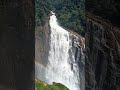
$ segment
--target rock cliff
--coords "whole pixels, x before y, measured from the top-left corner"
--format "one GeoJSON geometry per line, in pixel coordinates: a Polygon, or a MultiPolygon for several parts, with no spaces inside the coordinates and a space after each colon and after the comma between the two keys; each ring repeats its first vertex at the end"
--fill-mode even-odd
{"type": "Polygon", "coordinates": [[[34,17],[34,4],[33,0],[1,0],[0,3],[0,90],[32,90],[34,79],[34,44],[34,24],[35,26],[34,17]],[[1,88],[2,87],[4,88],[1,88]]]}
{"type": "Polygon", "coordinates": [[[88,13],[86,13],[86,37],[86,62],[85,72],[86,86],[86,90],[120,90],[120,28],[113,27],[111,23],[97,16],[92,15],[88,13]]]}
{"type": "Polygon", "coordinates": [[[50,29],[49,22],[47,19],[45,23],[43,26],[36,27],[35,36],[35,62],[43,65],[46,66],[48,60],[49,48],[50,33],[50,29]]]}

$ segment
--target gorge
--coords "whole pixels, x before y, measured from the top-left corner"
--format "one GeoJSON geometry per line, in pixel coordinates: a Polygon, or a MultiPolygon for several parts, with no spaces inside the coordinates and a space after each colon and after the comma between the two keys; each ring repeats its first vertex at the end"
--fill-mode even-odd
{"type": "Polygon", "coordinates": [[[86,43],[86,49],[85,74],[85,83],[86,90],[120,90],[120,28],[115,27],[111,22],[104,19],[99,16],[94,15],[90,13],[86,13],[86,37],[85,35],[86,43]]]}
{"type": "Polygon", "coordinates": [[[63,29],[64,28],[60,27],[57,21],[57,19],[54,13],[51,14],[49,22],[46,22],[46,23],[43,27],[39,28],[37,32],[36,33],[36,50],[35,63],[36,61],[35,68],[35,74],[36,78],[45,82],[49,84],[51,84],[54,82],[60,83],[66,86],[71,90],[85,90],[85,72],[84,74],[85,57],[83,51],[85,49],[85,45],[84,42],[85,42],[84,38],[77,34],[71,31],[63,29]]]}
{"type": "Polygon", "coordinates": [[[58,0],[54,3],[55,0],[36,0],[37,5],[35,6],[34,0],[1,0],[0,3],[1,7],[0,8],[0,53],[0,90],[34,90],[34,81],[37,77],[37,81],[41,80],[51,86],[55,84],[59,85],[63,84],[71,90],[120,90],[120,32],[119,23],[120,19],[117,18],[120,16],[119,7],[120,9],[120,0],[87,0],[84,2],[84,0],[58,0]],[[49,2],[54,4],[56,7],[56,15],[53,12],[48,18],[49,13],[48,12],[52,10],[50,9],[49,2]],[[85,28],[81,27],[84,21],[82,18],[86,14],[86,23],[85,21],[86,26],[85,31],[81,31],[85,28]],[[36,11],[38,16],[36,21],[39,22],[34,35],[35,25],[35,15],[36,11]],[[81,32],[85,32],[85,39],[79,35],[81,32]],[[35,73],[36,77],[34,78],[34,54],[35,56],[35,73]],[[61,25],[58,24],[56,16],[59,16],[59,21],[61,21],[61,25]],[[70,27],[69,30],[61,27],[60,25],[70,27]],[[84,7],[87,9],[84,15],[84,7]],[[77,29],[75,31],[73,27],[77,29]],[[89,1],[89,6],[87,3],[89,1]],[[86,2],[86,7],[84,5],[86,2]],[[33,41],[35,37],[35,42],[33,41]],[[35,11],[36,6],[37,10],[35,11]],[[118,27],[113,26],[117,25],[118,27]],[[78,32],[76,33],[72,31],[78,32]]]}

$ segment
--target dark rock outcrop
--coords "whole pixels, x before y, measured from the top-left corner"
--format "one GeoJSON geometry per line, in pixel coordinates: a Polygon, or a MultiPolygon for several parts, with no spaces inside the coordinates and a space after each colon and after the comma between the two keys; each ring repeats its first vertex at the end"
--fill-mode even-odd
{"type": "Polygon", "coordinates": [[[34,18],[34,4],[33,0],[1,0],[0,3],[0,90],[32,90],[32,86],[34,88],[33,84],[34,84],[34,45],[34,23],[35,19],[34,18]]]}
{"type": "Polygon", "coordinates": [[[86,26],[86,61],[85,74],[86,86],[86,90],[120,90],[120,29],[118,28],[113,27],[112,24],[107,21],[104,20],[96,16],[90,15],[92,14],[87,13],[86,15],[87,19],[86,26]]]}

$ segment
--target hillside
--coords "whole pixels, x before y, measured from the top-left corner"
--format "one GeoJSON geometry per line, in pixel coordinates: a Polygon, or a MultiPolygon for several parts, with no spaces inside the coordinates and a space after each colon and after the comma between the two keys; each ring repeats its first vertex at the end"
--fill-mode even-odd
{"type": "Polygon", "coordinates": [[[36,79],[35,82],[35,90],[70,90],[68,88],[63,85],[59,83],[55,83],[54,84],[54,81],[52,85],[49,85],[42,81],[40,81],[36,79]]]}
{"type": "Polygon", "coordinates": [[[46,19],[49,17],[50,13],[50,11],[51,11],[55,12],[59,23],[60,23],[61,26],[72,30],[78,33],[83,35],[84,37],[84,32],[85,16],[84,18],[85,14],[84,16],[85,12],[84,14],[85,5],[84,0],[36,0],[36,26],[39,26],[44,24],[46,19]]]}

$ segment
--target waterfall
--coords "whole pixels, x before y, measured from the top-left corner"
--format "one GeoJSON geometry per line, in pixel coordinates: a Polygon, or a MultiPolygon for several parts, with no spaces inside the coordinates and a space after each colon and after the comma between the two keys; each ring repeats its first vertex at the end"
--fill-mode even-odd
{"type": "Polygon", "coordinates": [[[82,49],[79,47],[80,43],[80,38],[77,36],[73,34],[71,34],[66,30],[59,26],[58,22],[57,24],[57,19],[54,13],[51,14],[49,22],[51,32],[50,37],[50,49],[49,53],[47,66],[43,66],[42,64],[36,64],[36,76],[37,78],[46,82],[49,84],[52,84],[53,82],[60,83],[64,85],[70,89],[71,90],[84,90],[84,56],[82,52],[82,49]],[[43,74],[38,74],[41,73],[43,74]],[[39,70],[38,68],[39,66],[39,70]]]}

